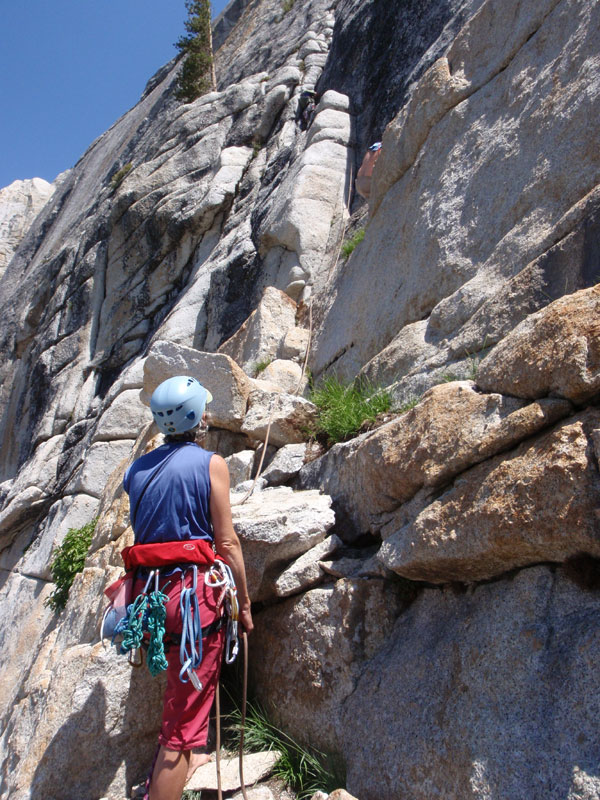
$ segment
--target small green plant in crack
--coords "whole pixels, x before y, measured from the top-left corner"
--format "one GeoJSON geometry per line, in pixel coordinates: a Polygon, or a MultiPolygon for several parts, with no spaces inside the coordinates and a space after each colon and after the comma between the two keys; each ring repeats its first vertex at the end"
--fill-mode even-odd
{"type": "Polygon", "coordinates": [[[119,187],[133,167],[132,162],[129,162],[123,166],[123,167],[113,174],[110,180],[110,186],[113,192],[119,187]]]}
{"type": "Polygon", "coordinates": [[[77,574],[83,570],[86,558],[97,522],[97,517],[90,522],[78,529],[69,529],[61,545],[56,548],[50,567],[55,589],[44,603],[57,613],[65,608],[68,598],[70,589],[77,574]]]}
{"type": "Polygon", "coordinates": [[[252,146],[253,150],[252,151],[252,159],[255,159],[258,155],[262,148],[262,143],[258,137],[253,138],[252,146]]]}
{"type": "Polygon", "coordinates": [[[455,373],[451,372],[444,372],[441,377],[441,383],[446,383],[453,382],[461,380],[461,377],[455,373]]]}
{"type": "Polygon", "coordinates": [[[282,9],[283,15],[287,14],[293,7],[295,3],[295,0],[283,0],[282,5],[282,9]]]}
{"type": "Polygon", "coordinates": [[[271,358],[265,358],[255,363],[252,370],[255,378],[259,375],[272,363],[273,359],[271,358]]]}
{"type": "Polygon", "coordinates": [[[343,244],[341,250],[343,258],[347,260],[350,256],[359,243],[363,241],[365,234],[365,230],[366,229],[362,228],[357,231],[354,234],[350,239],[343,244]]]}
{"type": "Polygon", "coordinates": [[[363,379],[347,385],[334,376],[327,376],[318,387],[312,390],[310,399],[317,406],[318,412],[315,428],[311,431],[313,438],[324,439],[329,444],[345,441],[356,436],[361,426],[367,421],[374,421],[378,415],[389,410],[391,406],[391,396],[387,391],[363,379]]]}

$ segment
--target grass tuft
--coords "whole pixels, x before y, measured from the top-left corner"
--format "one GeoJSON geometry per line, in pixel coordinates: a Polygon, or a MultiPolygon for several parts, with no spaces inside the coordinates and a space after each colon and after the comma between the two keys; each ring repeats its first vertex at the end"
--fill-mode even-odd
{"type": "Polygon", "coordinates": [[[271,358],[266,358],[256,362],[253,366],[253,372],[255,378],[260,374],[272,363],[273,359],[271,358]]]}
{"type": "Polygon", "coordinates": [[[366,421],[374,421],[378,414],[388,411],[391,406],[391,397],[389,393],[363,380],[348,385],[344,384],[335,377],[326,377],[318,387],[312,391],[310,399],[317,406],[318,414],[316,429],[312,432],[316,439],[321,435],[325,436],[329,444],[345,441],[356,436],[362,424],[366,421]]]}
{"type": "Polygon", "coordinates": [[[52,579],[55,584],[55,588],[44,604],[57,612],[63,610],[67,602],[70,589],[77,574],[83,570],[86,556],[90,546],[97,521],[96,517],[90,522],[78,529],[69,529],[61,545],[56,548],[50,567],[52,579]]]}
{"type": "Polygon", "coordinates": [[[341,250],[343,258],[347,260],[350,256],[359,243],[363,241],[365,234],[365,229],[361,228],[347,241],[343,243],[341,250]]]}
{"type": "MultiPolygon", "coordinates": [[[[274,768],[274,775],[285,782],[296,794],[298,800],[307,800],[316,792],[320,790],[328,793],[345,784],[345,776],[341,775],[340,764],[318,750],[304,747],[283,731],[270,722],[264,710],[257,703],[248,703],[244,736],[245,752],[260,752],[273,749],[281,754],[274,768]]],[[[239,709],[234,709],[229,716],[228,737],[231,746],[238,748],[240,739],[241,713],[239,709]]]]}

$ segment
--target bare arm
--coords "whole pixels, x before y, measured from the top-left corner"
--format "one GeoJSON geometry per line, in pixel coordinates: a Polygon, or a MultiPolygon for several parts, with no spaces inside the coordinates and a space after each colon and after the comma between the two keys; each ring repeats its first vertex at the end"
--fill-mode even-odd
{"type": "Polygon", "coordinates": [[[233,527],[229,495],[230,483],[228,466],[221,456],[214,454],[210,460],[209,471],[211,486],[210,509],[217,552],[224,557],[231,569],[236,584],[240,609],[240,620],[244,628],[249,633],[253,628],[250,599],[248,594],[242,550],[239,539],[233,527]]]}

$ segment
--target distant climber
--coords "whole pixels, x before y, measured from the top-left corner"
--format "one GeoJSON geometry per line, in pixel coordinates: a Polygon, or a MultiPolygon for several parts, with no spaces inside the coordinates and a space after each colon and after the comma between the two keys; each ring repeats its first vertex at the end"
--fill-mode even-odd
{"type": "Polygon", "coordinates": [[[296,115],[296,120],[299,124],[301,130],[304,131],[308,129],[312,121],[317,101],[317,94],[312,90],[303,90],[300,95],[296,115]]]}
{"type": "Polygon", "coordinates": [[[368,200],[370,195],[373,169],[381,151],[382,142],[376,142],[370,146],[365,155],[358,171],[355,183],[356,190],[359,195],[368,200]]]}
{"type": "Polygon", "coordinates": [[[143,600],[154,585],[153,595],[164,603],[162,632],[166,630],[168,668],[158,750],[148,784],[149,800],[179,800],[188,776],[209,757],[191,751],[206,748],[210,710],[215,694],[225,647],[225,657],[228,661],[231,619],[238,619],[248,633],[253,626],[241,546],[233,527],[229,497],[229,474],[226,462],[218,455],[204,450],[196,439],[206,431],[205,406],[213,397],[193,376],[175,376],[161,383],[152,395],[150,404],[155,422],[166,437],[164,444],[137,459],[125,473],[124,487],[129,495],[131,521],[136,541],[127,556],[139,564],[134,595],[143,600]],[[228,621],[221,603],[226,596],[235,608],[228,621]]]}

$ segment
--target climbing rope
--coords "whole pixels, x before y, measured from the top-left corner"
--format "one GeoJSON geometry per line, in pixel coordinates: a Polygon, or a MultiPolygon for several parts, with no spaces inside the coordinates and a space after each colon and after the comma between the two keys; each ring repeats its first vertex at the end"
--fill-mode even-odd
{"type": "Polygon", "coordinates": [[[310,299],[308,312],[309,314],[309,335],[305,355],[302,366],[301,375],[295,390],[296,395],[302,387],[308,361],[312,339],[313,327],[313,319],[312,315],[313,301],[312,296],[310,299]]]}
{"type": "MultiPolygon", "coordinates": [[[[244,800],[248,800],[244,777],[243,760],[244,762],[244,738],[246,717],[248,674],[248,650],[247,633],[243,630],[242,637],[244,655],[243,674],[242,701],[240,731],[240,739],[238,751],[239,775],[242,795],[244,800]]],[[[217,684],[215,699],[216,731],[216,758],[217,792],[218,800],[222,800],[221,765],[220,753],[221,743],[221,725],[220,702],[220,685],[217,684]]]]}
{"type": "Polygon", "coordinates": [[[242,499],[236,502],[232,502],[231,505],[235,506],[243,504],[251,497],[261,473],[268,445],[274,411],[272,402],[270,412],[263,448],[256,475],[251,486],[242,499]]]}
{"type": "Polygon", "coordinates": [[[159,572],[157,571],[155,577],[155,591],[149,596],[147,628],[150,633],[150,640],[147,658],[148,668],[153,677],[167,669],[168,663],[165,655],[164,644],[166,613],[166,606],[169,596],[158,588],[159,572]]]}
{"type": "Polygon", "coordinates": [[[242,631],[242,638],[244,655],[243,674],[243,683],[242,700],[239,754],[239,770],[241,789],[244,800],[248,800],[246,792],[243,769],[243,760],[244,750],[243,752],[246,715],[248,674],[248,644],[246,631],[242,631]]]}
{"type": "Polygon", "coordinates": [[[167,595],[159,590],[159,571],[152,570],[146,582],[144,589],[128,607],[127,616],[120,621],[115,630],[115,636],[120,633],[123,637],[120,649],[121,653],[130,653],[130,663],[135,666],[141,666],[142,661],[141,652],[145,631],[149,632],[150,636],[147,661],[150,672],[154,676],[167,669],[168,663],[165,656],[164,643],[167,595]],[[153,577],[155,581],[155,589],[148,595],[148,591],[153,577]],[[135,658],[135,651],[139,651],[139,660],[135,658]]]}
{"type": "Polygon", "coordinates": [[[121,622],[117,628],[117,632],[122,632],[123,638],[121,645],[121,653],[125,654],[130,651],[134,651],[140,648],[142,644],[144,631],[144,619],[148,605],[148,590],[151,581],[154,576],[154,571],[151,571],[143,591],[137,596],[132,604],[128,608],[126,620],[121,630],[121,622]]]}

